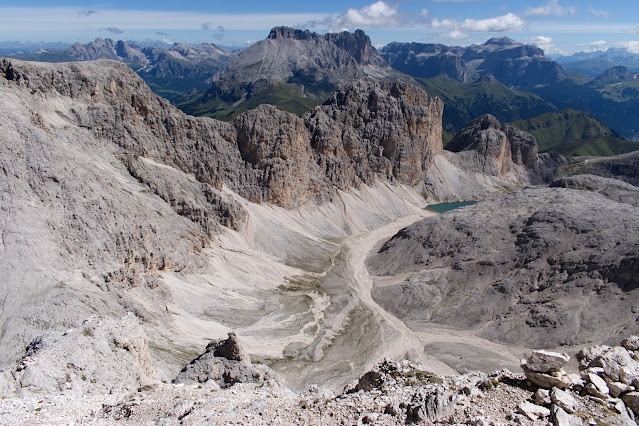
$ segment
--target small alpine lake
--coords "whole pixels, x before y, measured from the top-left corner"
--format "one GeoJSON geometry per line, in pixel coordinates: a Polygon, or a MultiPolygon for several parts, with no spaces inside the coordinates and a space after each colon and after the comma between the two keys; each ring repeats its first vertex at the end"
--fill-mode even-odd
{"type": "Polygon", "coordinates": [[[424,210],[430,211],[441,214],[446,212],[452,210],[468,205],[472,205],[476,203],[475,201],[460,201],[462,202],[457,202],[439,203],[426,206],[424,210]]]}

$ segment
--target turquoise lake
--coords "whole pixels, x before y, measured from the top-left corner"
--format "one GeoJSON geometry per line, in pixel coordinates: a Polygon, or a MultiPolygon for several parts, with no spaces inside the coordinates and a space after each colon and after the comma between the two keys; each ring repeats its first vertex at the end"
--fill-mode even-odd
{"type": "Polygon", "coordinates": [[[443,213],[463,206],[472,205],[476,203],[475,201],[463,201],[461,202],[457,202],[443,203],[433,204],[426,207],[425,206],[425,210],[431,211],[437,213],[443,213]]]}

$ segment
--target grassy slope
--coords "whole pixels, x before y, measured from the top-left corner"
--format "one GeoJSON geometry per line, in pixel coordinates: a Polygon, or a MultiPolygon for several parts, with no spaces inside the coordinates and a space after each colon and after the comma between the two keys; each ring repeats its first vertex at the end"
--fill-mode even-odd
{"type": "MultiPolygon", "coordinates": [[[[248,99],[237,104],[226,102],[220,99],[212,99],[206,100],[206,92],[200,92],[188,94],[179,97],[174,100],[176,106],[189,114],[197,116],[207,116],[222,120],[229,121],[241,113],[253,109],[262,104],[271,104],[281,109],[295,114],[300,115],[323,102],[323,97],[311,98],[302,97],[299,93],[299,89],[285,83],[279,83],[275,87],[263,90],[248,99]]],[[[327,93],[325,97],[329,97],[327,93]]]]}
{"type": "Polygon", "coordinates": [[[536,116],[549,111],[557,111],[553,105],[534,94],[511,89],[496,81],[482,80],[470,83],[463,83],[445,76],[441,75],[430,79],[417,79],[430,96],[439,96],[444,102],[444,129],[450,132],[458,131],[474,119],[484,114],[490,113],[502,122],[508,122],[536,116]]]}
{"type": "Polygon", "coordinates": [[[532,118],[524,120],[520,120],[510,123],[514,127],[532,134],[536,137],[540,151],[556,150],[554,149],[562,146],[569,141],[576,141],[598,136],[606,136],[619,137],[617,133],[609,128],[602,122],[593,118],[587,113],[580,111],[575,111],[570,109],[556,113],[548,113],[532,118]]]}
{"type": "Polygon", "coordinates": [[[602,121],[609,127],[619,132],[622,136],[630,138],[639,136],[639,79],[623,83],[601,84],[593,81],[584,83],[584,78],[578,79],[568,79],[534,90],[536,94],[552,102],[560,108],[587,111],[594,117],[602,121]]]}
{"type": "Polygon", "coordinates": [[[621,139],[615,131],[609,128],[601,121],[593,118],[587,113],[580,111],[566,110],[558,113],[547,113],[531,119],[517,121],[510,124],[514,127],[532,134],[537,138],[540,151],[554,151],[568,157],[581,156],[610,156],[639,150],[639,142],[633,142],[621,139]]]}
{"type": "Polygon", "coordinates": [[[577,141],[569,142],[553,150],[567,157],[584,156],[611,156],[635,151],[639,151],[639,142],[634,142],[608,136],[597,136],[577,141]]]}

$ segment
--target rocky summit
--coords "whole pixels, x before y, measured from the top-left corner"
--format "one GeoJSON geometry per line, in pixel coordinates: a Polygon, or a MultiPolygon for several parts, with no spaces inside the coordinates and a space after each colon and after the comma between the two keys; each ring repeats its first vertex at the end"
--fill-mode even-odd
{"type": "MultiPolygon", "coordinates": [[[[326,101],[299,117],[266,104],[240,114],[229,122],[189,116],[154,94],[139,76],[120,61],[97,61],[48,64],[2,59],[0,63],[0,301],[0,423],[112,423],[309,424],[346,422],[392,424],[444,422],[474,424],[509,423],[632,422],[636,407],[636,336],[639,212],[631,165],[634,157],[571,163],[559,155],[539,154],[536,139],[487,115],[474,120],[444,149],[442,142],[443,101],[410,84],[357,77],[330,94],[326,101]],[[430,204],[473,200],[477,203],[441,214],[423,208],[430,204]]],[[[377,67],[375,53],[362,33],[321,36],[280,27],[267,40],[295,47],[302,42],[340,50],[348,62],[377,67]]]]}

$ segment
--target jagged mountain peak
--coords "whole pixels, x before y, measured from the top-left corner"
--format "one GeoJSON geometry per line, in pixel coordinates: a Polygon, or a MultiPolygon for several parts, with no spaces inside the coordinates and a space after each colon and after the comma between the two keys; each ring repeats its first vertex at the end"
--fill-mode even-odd
{"type": "Polygon", "coordinates": [[[280,39],[287,39],[285,38],[300,40],[309,40],[316,36],[316,33],[311,33],[308,29],[304,30],[285,26],[280,26],[272,28],[267,39],[275,40],[280,39]]]}
{"type": "Polygon", "coordinates": [[[219,81],[199,100],[186,106],[189,112],[209,108],[207,104],[212,106],[208,113],[223,118],[228,108],[235,110],[244,108],[249,109],[257,103],[274,103],[279,106],[278,100],[285,96],[289,99],[283,109],[300,113],[322,102],[332,92],[345,85],[365,76],[373,76],[379,79],[390,79],[397,74],[383,59],[372,45],[369,37],[362,31],[320,34],[315,32],[287,27],[274,27],[268,37],[250,46],[233,59],[219,81]],[[198,102],[203,102],[204,106],[200,107],[198,102]]]}

